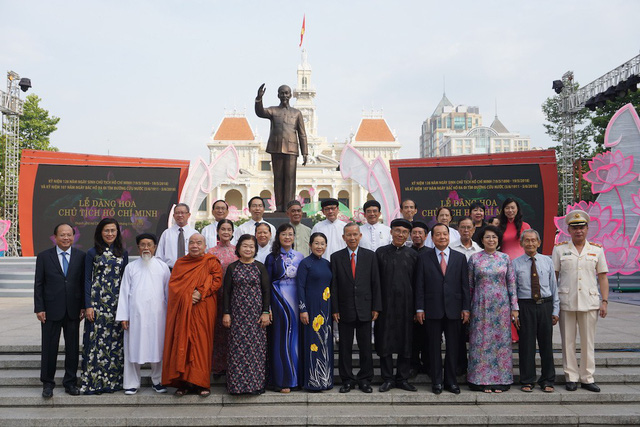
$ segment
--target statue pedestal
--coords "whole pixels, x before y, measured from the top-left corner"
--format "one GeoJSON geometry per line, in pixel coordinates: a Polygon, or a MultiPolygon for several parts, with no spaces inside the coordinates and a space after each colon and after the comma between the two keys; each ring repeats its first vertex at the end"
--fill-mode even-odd
{"type": "MultiPolygon", "coordinates": [[[[274,212],[270,213],[264,213],[263,217],[266,221],[270,223],[277,229],[281,224],[290,222],[286,214],[282,212],[274,212]]],[[[302,217],[301,223],[309,227],[309,228],[313,228],[313,223],[311,219],[307,217],[302,217]]]]}

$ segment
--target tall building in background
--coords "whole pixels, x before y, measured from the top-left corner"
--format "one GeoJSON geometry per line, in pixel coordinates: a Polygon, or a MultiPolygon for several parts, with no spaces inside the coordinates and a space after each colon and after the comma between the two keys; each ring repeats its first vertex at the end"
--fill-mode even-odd
{"type": "Polygon", "coordinates": [[[478,107],[460,105],[454,106],[444,94],[442,98],[432,115],[423,122],[420,140],[420,157],[435,157],[459,155],[496,153],[530,150],[531,142],[530,137],[522,136],[516,132],[510,132],[498,118],[497,113],[491,126],[483,126],[478,107]]]}

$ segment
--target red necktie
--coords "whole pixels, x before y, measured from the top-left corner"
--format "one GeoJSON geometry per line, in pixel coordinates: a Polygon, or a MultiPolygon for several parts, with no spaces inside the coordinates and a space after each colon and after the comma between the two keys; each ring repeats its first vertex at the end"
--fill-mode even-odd
{"type": "Polygon", "coordinates": [[[447,264],[446,264],[444,252],[441,252],[441,260],[440,265],[443,275],[447,274],[446,273],[447,264]]]}
{"type": "Polygon", "coordinates": [[[353,276],[354,280],[355,279],[356,267],[355,256],[356,256],[355,252],[351,254],[351,268],[353,276]]]}

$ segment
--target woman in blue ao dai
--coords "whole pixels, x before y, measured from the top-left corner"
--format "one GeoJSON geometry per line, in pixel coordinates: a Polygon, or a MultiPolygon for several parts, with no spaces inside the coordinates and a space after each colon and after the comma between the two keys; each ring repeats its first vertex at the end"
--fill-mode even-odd
{"type": "Polygon", "coordinates": [[[289,223],[280,226],[277,230],[271,253],[267,257],[265,263],[271,282],[271,307],[273,319],[272,323],[269,347],[270,381],[274,387],[284,393],[300,386],[299,331],[298,315],[299,317],[296,277],[299,264],[304,258],[302,254],[294,250],[295,231],[289,223]]]}
{"type": "Polygon", "coordinates": [[[322,258],[327,246],[326,236],[322,233],[313,233],[310,238],[311,254],[302,261],[298,267],[297,278],[300,318],[302,325],[302,351],[304,360],[303,367],[303,388],[314,392],[331,389],[333,385],[333,347],[331,313],[330,285],[332,276],[329,260],[322,258]]]}

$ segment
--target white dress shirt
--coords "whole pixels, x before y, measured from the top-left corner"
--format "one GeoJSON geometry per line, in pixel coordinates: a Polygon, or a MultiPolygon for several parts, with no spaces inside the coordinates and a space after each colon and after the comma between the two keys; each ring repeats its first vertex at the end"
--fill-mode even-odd
{"type": "Polygon", "coordinates": [[[177,245],[180,227],[176,224],[174,224],[163,232],[159,241],[155,256],[166,263],[172,269],[177,259],[185,256],[188,252],[188,243],[189,239],[193,234],[197,234],[197,230],[196,230],[188,224],[182,227],[185,241],[185,254],[177,254],[177,245]]]}
{"type": "Polygon", "coordinates": [[[212,223],[206,226],[202,229],[201,234],[205,237],[206,241],[206,245],[207,249],[214,248],[217,244],[217,228],[218,222],[214,220],[212,223]]]}
{"type": "Polygon", "coordinates": [[[346,222],[336,219],[333,223],[326,219],[318,223],[312,229],[311,233],[320,232],[324,234],[327,238],[327,248],[323,255],[326,260],[330,260],[330,256],[337,251],[345,248],[346,244],[343,238],[343,230],[346,225],[346,222]]]}
{"type": "Polygon", "coordinates": [[[471,256],[475,253],[481,252],[483,250],[482,249],[475,241],[471,240],[472,245],[468,248],[466,247],[459,241],[454,245],[450,245],[451,249],[455,250],[465,255],[467,260],[468,261],[471,256]]]}
{"type": "Polygon", "coordinates": [[[68,253],[67,254],[67,262],[69,262],[70,264],[71,247],[66,250],[67,251],[62,250],[59,246],[56,246],[56,248],[58,259],[59,262],[62,270],[64,272],[63,258],[61,254],[64,252],[68,253]]]}
{"type": "Polygon", "coordinates": [[[360,241],[360,247],[374,251],[380,247],[391,244],[391,240],[390,227],[381,223],[371,224],[367,223],[360,226],[360,230],[362,234],[362,237],[360,241]]]}

